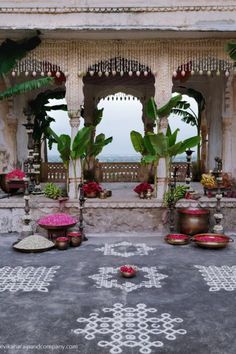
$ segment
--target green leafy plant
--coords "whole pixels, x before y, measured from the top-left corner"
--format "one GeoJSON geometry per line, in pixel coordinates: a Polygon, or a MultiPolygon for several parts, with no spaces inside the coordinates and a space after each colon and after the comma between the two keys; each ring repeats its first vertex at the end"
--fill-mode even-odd
{"type": "Polygon", "coordinates": [[[47,196],[49,198],[54,199],[58,199],[62,194],[62,192],[60,188],[53,183],[48,183],[45,185],[44,192],[45,196],[47,196]]]}
{"type": "MultiPolygon", "coordinates": [[[[177,129],[172,133],[169,125],[166,134],[162,132],[153,133],[151,132],[146,133],[144,137],[138,132],[134,131],[131,132],[131,141],[136,152],[139,152],[142,156],[141,163],[153,163],[154,167],[154,185],[156,189],[157,174],[156,174],[157,168],[160,158],[165,158],[166,162],[166,167],[167,169],[166,174],[168,177],[169,169],[170,165],[174,157],[185,152],[186,150],[195,146],[200,142],[200,136],[195,136],[190,138],[183,141],[176,142],[179,129],[177,129]]],[[[171,98],[167,104],[162,107],[158,109],[155,102],[153,98],[150,99],[147,104],[146,111],[149,118],[158,125],[158,119],[169,115],[174,106],[178,104],[182,98],[181,94],[171,98]]]]}
{"type": "Polygon", "coordinates": [[[103,115],[103,108],[101,109],[95,109],[93,117],[92,124],[88,124],[85,126],[90,127],[92,128],[91,133],[90,140],[85,151],[84,165],[83,168],[86,179],[90,180],[94,180],[95,176],[96,161],[96,157],[100,154],[105,146],[112,142],[113,138],[113,137],[106,138],[104,134],[103,133],[99,134],[96,137],[96,129],[97,125],[101,122],[103,115]]]}
{"type": "Polygon", "coordinates": [[[59,136],[49,127],[47,130],[47,133],[52,136],[57,144],[57,148],[64,165],[68,171],[70,160],[72,163],[75,180],[77,176],[76,173],[76,162],[79,158],[82,163],[82,160],[85,156],[85,152],[88,145],[90,141],[90,138],[93,127],[91,126],[89,127],[84,127],[78,131],[73,141],[71,141],[71,137],[69,135],[63,134],[59,136]]]}
{"type": "MultiPolygon", "coordinates": [[[[184,93],[190,97],[194,98],[196,102],[198,107],[198,111],[197,114],[192,110],[191,105],[189,102],[183,100],[179,101],[175,107],[170,112],[180,117],[183,122],[192,126],[196,127],[198,136],[201,136],[202,114],[202,113],[205,108],[205,100],[203,96],[200,92],[193,89],[182,87],[184,86],[179,86],[179,87],[184,93]]],[[[200,141],[197,147],[197,154],[196,173],[196,177],[198,177],[198,181],[201,174],[201,160],[200,141]]]]}
{"type": "Polygon", "coordinates": [[[188,190],[188,186],[184,185],[177,185],[175,188],[173,195],[172,194],[170,190],[166,191],[164,194],[163,200],[163,204],[166,208],[167,207],[171,204],[175,205],[177,202],[179,200],[185,197],[186,194],[188,190]]]}
{"type": "MultiPolygon", "coordinates": [[[[40,32],[38,32],[35,36],[16,41],[10,39],[6,39],[0,46],[0,77],[4,77],[9,71],[13,69],[17,62],[26,56],[28,52],[36,48],[41,42],[41,40],[39,36],[40,32]]],[[[7,89],[0,93],[0,100],[22,93],[37,89],[54,83],[54,78],[50,77],[46,77],[44,78],[34,79],[21,83],[19,83],[7,89]]]]}

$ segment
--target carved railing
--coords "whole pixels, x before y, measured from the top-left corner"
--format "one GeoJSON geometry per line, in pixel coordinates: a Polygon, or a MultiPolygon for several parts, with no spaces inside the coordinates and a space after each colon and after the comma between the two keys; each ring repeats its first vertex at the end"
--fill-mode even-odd
{"type": "MultiPolygon", "coordinates": [[[[99,162],[98,165],[98,170],[96,174],[99,182],[140,182],[146,180],[148,175],[148,168],[144,166],[137,162],[99,162]]],[[[41,163],[41,182],[66,182],[67,175],[67,171],[62,163],[41,163]]],[[[187,164],[183,162],[176,162],[172,164],[172,172],[174,167],[178,167],[177,182],[184,182],[186,173],[187,164]]]]}
{"type": "Polygon", "coordinates": [[[41,180],[42,182],[46,182],[61,183],[66,182],[67,178],[67,172],[63,164],[64,163],[57,163],[51,162],[53,163],[48,162],[50,163],[41,163],[41,180]]]}
{"type": "Polygon", "coordinates": [[[139,182],[140,180],[140,163],[136,162],[111,162],[113,163],[106,162],[102,162],[100,163],[99,164],[99,176],[100,182],[139,182]]]}

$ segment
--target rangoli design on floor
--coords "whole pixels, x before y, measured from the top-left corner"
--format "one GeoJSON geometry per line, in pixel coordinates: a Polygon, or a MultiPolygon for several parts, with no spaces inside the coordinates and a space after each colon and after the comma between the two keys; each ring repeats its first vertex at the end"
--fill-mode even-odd
{"type": "Polygon", "coordinates": [[[144,304],[137,304],[136,307],[125,307],[123,304],[117,303],[111,308],[103,308],[102,310],[103,314],[101,316],[97,313],[90,313],[88,318],[79,317],[76,322],[86,326],[71,330],[76,334],[83,334],[87,340],[92,340],[98,337],[98,347],[109,348],[110,354],[117,354],[122,353],[124,348],[135,348],[135,353],[147,354],[152,353],[152,349],[158,348],[164,346],[163,339],[172,340],[170,341],[176,340],[177,335],[183,335],[187,333],[185,329],[179,328],[174,328],[184,321],[182,318],[172,318],[169,313],[163,313],[156,317],[157,309],[153,308],[149,308],[144,304]],[[100,340],[104,334],[104,340],[100,340]]]}
{"type": "Polygon", "coordinates": [[[101,251],[105,255],[111,255],[116,256],[127,257],[139,255],[139,256],[148,255],[150,251],[154,250],[155,248],[150,247],[143,243],[137,244],[133,244],[129,242],[125,241],[123,241],[115,244],[104,243],[106,244],[103,247],[95,249],[97,251],[101,251]]]}
{"type": "Polygon", "coordinates": [[[94,280],[97,288],[118,288],[123,290],[127,292],[131,292],[138,289],[143,288],[162,288],[161,280],[169,276],[159,273],[156,267],[139,267],[138,272],[135,278],[125,279],[121,276],[119,272],[119,268],[115,267],[99,267],[99,273],[93,275],[88,277],[94,280]],[[135,282],[137,277],[144,277],[144,280],[138,279],[140,280],[135,282]]]}
{"type": "Polygon", "coordinates": [[[230,291],[232,291],[236,289],[236,266],[207,266],[195,265],[196,268],[198,268],[207,284],[210,288],[209,289],[211,292],[223,290],[230,291]]]}
{"type": "Polygon", "coordinates": [[[0,268],[0,292],[8,291],[13,292],[22,291],[27,292],[34,291],[44,292],[48,292],[48,287],[53,280],[54,276],[56,272],[61,266],[55,266],[47,268],[48,267],[22,267],[20,266],[12,268],[13,267],[4,266],[6,267],[0,268]]]}

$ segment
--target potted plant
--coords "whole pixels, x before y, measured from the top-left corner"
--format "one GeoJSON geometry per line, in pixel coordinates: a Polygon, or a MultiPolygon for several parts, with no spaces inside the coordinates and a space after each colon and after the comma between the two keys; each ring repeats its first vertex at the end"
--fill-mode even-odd
{"type": "Polygon", "coordinates": [[[14,170],[8,173],[3,175],[2,173],[1,177],[0,184],[3,191],[7,193],[13,193],[17,192],[20,188],[24,188],[24,182],[23,178],[25,177],[25,173],[19,169],[14,169],[14,170]]]}
{"type": "MultiPolygon", "coordinates": [[[[72,143],[71,138],[69,135],[63,134],[59,136],[50,128],[47,129],[47,133],[52,136],[57,144],[57,148],[60,154],[60,158],[61,158],[67,170],[69,170],[69,165],[71,160],[73,171],[74,177],[76,181],[77,176],[76,169],[76,163],[78,159],[83,160],[87,146],[90,140],[91,132],[93,128],[91,127],[84,127],[78,131],[72,143]]],[[[68,189],[68,180],[67,182],[67,191],[68,189]]],[[[82,161],[81,164],[82,166],[82,161]]]]}
{"type": "Polygon", "coordinates": [[[146,182],[143,182],[139,184],[134,188],[134,192],[136,192],[139,196],[141,198],[146,198],[147,196],[148,191],[151,194],[152,193],[154,189],[153,188],[150,184],[146,182]]]}
{"type": "Polygon", "coordinates": [[[85,126],[93,127],[92,128],[91,134],[90,136],[90,140],[86,148],[85,153],[84,159],[83,168],[84,177],[86,180],[93,181],[96,179],[96,168],[98,163],[98,159],[96,158],[102,151],[105,146],[112,142],[113,138],[113,137],[106,138],[104,134],[103,133],[99,134],[96,137],[96,128],[101,121],[103,116],[103,108],[101,109],[95,109],[93,116],[93,120],[92,124],[86,124],[85,126]]]}
{"type": "Polygon", "coordinates": [[[96,198],[101,191],[102,193],[102,187],[96,182],[88,182],[83,185],[83,190],[85,194],[86,197],[91,198],[96,198]]]}

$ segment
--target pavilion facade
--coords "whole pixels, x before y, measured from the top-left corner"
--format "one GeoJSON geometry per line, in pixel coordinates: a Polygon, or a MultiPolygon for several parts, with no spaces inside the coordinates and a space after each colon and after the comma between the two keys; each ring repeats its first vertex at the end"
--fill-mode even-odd
{"type": "MultiPolygon", "coordinates": [[[[128,6],[124,7],[121,1],[91,1],[62,1],[59,6],[56,1],[50,1],[50,5],[43,1],[35,1],[33,6],[30,1],[0,1],[0,40],[21,38],[36,29],[40,30],[42,43],[17,64],[11,73],[0,82],[1,90],[17,82],[23,82],[27,77],[50,76],[53,70],[59,79],[62,75],[65,79],[60,86],[50,87],[50,90],[64,90],[68,109],[72,139],[76,134],[80,125],[82,107],[86,123],[90,121],[99,98],[118,92],[123,92],[140,98],[143,108],[149,98],[153,96],[158,106],[162,106],[171,98],[172,92],[182,92],[190,87],[201,93],[205,100],[206,106],[203,112],[201,130],[203,139],[202,154],[206,170],[214,168],[214,156],[220,156],[223,160],[223,170],[236,177],[236,163],[234,151],[236,151],[236,80],[234,64],[225,50],[226,44],[236,37],[236,6],[233,1],[208,1],[207,7],[204,1],[198,1],[199,5],[186,1],[179,1],[177,6],[170,0],[160,1],[158,6],[154,5],[154,1],[148,1],[144,8],[141,1],[130,1],[128,6]]],[[[0,103],[0,167],[9,169],[18,161],[23,162],[27,157],[27,142],[25,129],[22,125],[26,120],[23,111],[30,99],[34,99],[43,89],[23,95],[14,97],[0,103]]],[[[162,197],[166,180],[164,161],[160,161],[158,169],[158,198],[162,197]]],[[[75,198],[77,194],[76,187],[77,183],[70,168],[70,197],[75,198]]],[[[165,117],[158,122],[160,131],[166,132],[169,118],[165,117]]],[[[152,127],[143,110],[144,131],[151,130],[152,127]]],[[[77,179],[81,172],[78,160],[77,169],[77,179]]]]}

